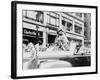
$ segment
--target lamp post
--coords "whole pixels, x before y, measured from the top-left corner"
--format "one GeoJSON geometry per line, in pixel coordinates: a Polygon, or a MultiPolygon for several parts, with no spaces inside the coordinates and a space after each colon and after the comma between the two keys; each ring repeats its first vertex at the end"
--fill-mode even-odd
{"type": "Polygon", "coordinates": [[[39,27],[40,26],[36,25],[36,44],[40,43],[39,42],[39,37],[38,39],[39,35],[38,37],[38,31],[39,27]]]}
{"type": "Polygon", "coordinates": [[[38,58],[39,46],[39,40],[38,31],[39,27],[40,26],[36,25],[36,46],[35,44],[36,52],[36,56],[35,60],[36,64],[35,68],[38,68],[38,62],[39,58],[38,58]]]}

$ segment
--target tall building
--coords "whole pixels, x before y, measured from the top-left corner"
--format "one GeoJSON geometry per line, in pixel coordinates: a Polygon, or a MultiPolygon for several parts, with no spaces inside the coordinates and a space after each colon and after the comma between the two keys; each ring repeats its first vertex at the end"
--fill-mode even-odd
{"type": "Polygon", "coordinates": [[[66,35],[67,39],[68,37],[69,43],[72,39],[75,43],[81,43],[81,46],[85,47],[84,46],[84,14],[82,13],[77,13],[67,12],[47,11],[37,11],[33,10],[35,11],[29,10],[23,10],[22,18],[23,18],[22,22],[23,26],[23,43],[33,42],[35,45],[36,41],[36,35],[38,31],[38,40],[40,44],[43,44],[44,48],[47,44],[51,44],[54,43],[55,39],[57,35],[57,31],[60,29],[63,29],[65,31],[66,35]]]}
{"type": "Polygon", "coordinates": [[[85,13],[84,16],[84,34],[85,38],[84,39],[84,43],[85,47],[91,47],[91,14],[89,13],[85,13]]]}

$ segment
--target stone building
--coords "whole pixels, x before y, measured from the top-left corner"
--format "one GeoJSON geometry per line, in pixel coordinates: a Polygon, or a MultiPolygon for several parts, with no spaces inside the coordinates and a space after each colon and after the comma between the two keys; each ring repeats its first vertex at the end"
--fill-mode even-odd
{"type": "Polygon", "coordinates": [[[85,47],[89,47],[90,49],[91,45],[91,14],[89,13],[85,13],[84,16],[84,35],[85,39],[84,37],[84,43],[85,47]]]}
{"type": "Polygon", "coordinates": [[[48,44],[50,44],[54,43],[55,39],[57,35],[57,31],[60,29],[63,29],[65,31],[66,35],[67,39],[68,37],[69,43],[72,39],[75,43],[79,44],[80,42],[82,47],[83,46],[84,48],[84,14],[82,13],[77,13],[67,12],[47,11],[43,11],[27,10],[23,10],[22,16],[23,20],[22,18],[23,34],[23,43],[24,43],[28,44],[26,43],[31,42],[35,44],[36,44],[36,38],[37,40],[36,36],[38,31],[38,41],[41,45],[42,43],[44,47],[48,44]]]}

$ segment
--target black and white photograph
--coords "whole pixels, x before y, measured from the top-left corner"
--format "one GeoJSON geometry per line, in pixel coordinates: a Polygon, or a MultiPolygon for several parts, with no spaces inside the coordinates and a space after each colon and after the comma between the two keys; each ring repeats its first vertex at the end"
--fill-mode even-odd
{"type": "Polygon", "coordinates": [[[23,10],[22,15],[22,21],[23,27],[22,25],[23,31],[23,53],[23,59],[22,57],[23,65],[23,70],[30,69],[39,69],[54,68],[58,68],[67,67],[65,68],[72,67],[78,67],[83,66],[81,67],[87,66],[91,66],[91,15],[90,13],[86,13],[68,12],[48,11],[43,11],[27,10],[23,10]]]}
{"type": "MultiPolygon", "coordinates": [[[[57,75],[55,76],[64,75],[83,74],[87,74],[96,73],[97,69],[96,65],[97,65],[96,59],[97,55],[96,46],[96,28],[97,30],[96,19],[97,16],[96,11],[97,7],[95,6],[68,5],[58,4],[35,3],[28,2],[14,2],[13,5],[12,12],[15,17],[12,18],[13,25],[12,26],[14,31],[13,32],[13,39],[16,38],[12,41],[16,43],[16,49],[14,49],[12,55],[14,62],[12,60],[13,64],[12,75],[13,78],[19,77],[29,77],[42,76],[57,75]],[[13,28],[16,27],[15,29],[13,28]],[[14,36],[16,33],[15,37],[14,36]]],[[[14,44],[13,47],[15,46],[14,44]]]]}

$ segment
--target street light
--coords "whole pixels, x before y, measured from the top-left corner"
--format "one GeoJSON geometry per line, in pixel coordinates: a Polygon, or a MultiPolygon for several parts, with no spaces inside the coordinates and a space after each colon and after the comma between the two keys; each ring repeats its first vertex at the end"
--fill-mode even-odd
{"type": "Polygon", "coordinates": [[[39,40],[38,31],[39,27],[40,26],[36,25],[36,44],[38,44],[39,40]]]}

